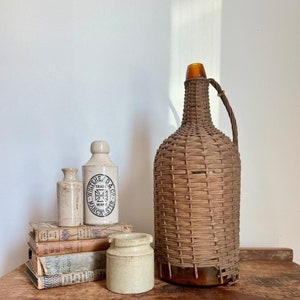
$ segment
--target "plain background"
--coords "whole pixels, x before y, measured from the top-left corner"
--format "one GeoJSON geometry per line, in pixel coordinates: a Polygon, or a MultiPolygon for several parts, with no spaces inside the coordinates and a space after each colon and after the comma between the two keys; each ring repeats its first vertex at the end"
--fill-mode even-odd
{"type": "MultiPolygon", "coordinates": [[[[119,166],[120,220],[132,223],[137,231],[153,233],[153,187],[152,172],[154,155],[160,143],[180,125],[183,102],[183,85],[187,64],[198,61],[204,63],[207,75],[219,81],[225,91],[235,113],[239,130],[239,141],[242,165],[241,226],[241,246],[289,247],[294,249],[294,259],[300,264],[300,158],[300,107],[299,102],[300,0],[225,0],[170,0],[87,0],[83,1],[59,0],[0,0],[0,139],[1,143],[0,218],[0,276],[26,261],[29,222],[56,220],[56,182],[63,179],[61,167],[78,167],[81,180],[81,167],[90,157],[90,143],[95,140],[107,140],[111,147],[110,157],[119,166]]],[[[211,91],[212,114],[215,124],[231,137],[229,119],[214,91],[211,91]]]]}

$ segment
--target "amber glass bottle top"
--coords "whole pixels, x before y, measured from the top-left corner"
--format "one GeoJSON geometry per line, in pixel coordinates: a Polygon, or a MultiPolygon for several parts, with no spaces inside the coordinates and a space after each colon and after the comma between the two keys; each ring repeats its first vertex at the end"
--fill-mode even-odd
{"type": "Polygon", "coordinates": [[[207,78],[206,75],[205,69],[203,65],[204,64],[198,63],[189,64],[187,68],[186,79],[190,79],[202,77],[207,78]]]}

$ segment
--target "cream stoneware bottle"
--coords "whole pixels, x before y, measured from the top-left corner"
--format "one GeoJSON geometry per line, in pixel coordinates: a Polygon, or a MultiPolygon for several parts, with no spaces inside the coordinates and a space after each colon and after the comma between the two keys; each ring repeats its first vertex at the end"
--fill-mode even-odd
{"type": "Polygon", "coordinates": [[[76,176],[77,172],[77,168],[63,168],[64,177],[63,181],[57,182],[57,194],[58,216],[58,226],[78,226],[83,224],[83,183],[77,180],[76,176]]]}
{"type": "Polygon", "coordinates": [[[90,148],[92,155],[90,159],[86,164],[82,166],[82,170],[84,187],[84,223],[90,225],[97,225],[114,224],[119,222],[118,183],[118,168],[111,160],[108,154],[110,150],[107,141],[93,141],[90,148]]]}

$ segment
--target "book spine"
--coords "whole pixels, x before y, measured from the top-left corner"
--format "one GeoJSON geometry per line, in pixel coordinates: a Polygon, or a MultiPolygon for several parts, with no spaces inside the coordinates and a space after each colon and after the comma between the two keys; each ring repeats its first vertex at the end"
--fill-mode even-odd
{"type": "Polygon", "coordinates": [[[30,279],[36,287],[38,289],[46,289],[64,286],[76,284],[93,281],[101,280],[105,279],[106,273],[105,269],[99,269],[87,271],[68,273],[70,274],[60,274],[40,276],[36,276],[32,270],[27,266],[25,273],[30,279]]]}
{"type": "Polygon", "coordinates": [[[35,242],[50,242],[55,241],[76,240],[89,239],[102,238],[114,233],[127,233],[132,232],[133,229],[131,225],[113,224],[115,225],[99,226],[90,226],[70,227],[66,227],[58,228],[58,227],[50,229],[35,229],[35,242]]]}
{"type": "Polygon", "coordinates": [[[100,239],[94,239],[80,240],[68,241],[46,242],[35,242],[34,240],[30,239],[28,243],[29,247],[34,251],[37,256],[46,256],[55,255],[68,254],[85,252],[89,252],[103,250],[107,250],[109,246],[108,238],[102,238],[100,239]]]}
{"type": "Polygon", "coordinates": [[[38,271],[42,268],[44,275],[65,274],[75,272],[92,270],[97,269],[105,269],[106,265],[106,251],[93,251],[95,252],[90,252],[70,254],[52,256],[36,257],[38,262],[41,266],[38,271]]]}
{"type": "Polygon", "coordinates": [[[31,257],[30,255],[29,259],[32,265],[32,267],[35,273],[39,275],[45,275],[45,273],[42,265],[40,261],[37,256],[33,253],[31,253],[31,257]]]}
{"type": "Polygon", "coordinates": [[[106,273],[105,269],[98,269],[96,270],[84,271],[80,272],[76,272],[69,274],[57,274],[53,276],[48,276],[42,277],[42,284],[40,284],[46,288],[48,288],[61,286],[65,286],[74,284],[87,282],[100,280],[105,278],[105,273],[106,273]],[[54,279],[50,277],[55,277],[55,281],[54,279]]]}

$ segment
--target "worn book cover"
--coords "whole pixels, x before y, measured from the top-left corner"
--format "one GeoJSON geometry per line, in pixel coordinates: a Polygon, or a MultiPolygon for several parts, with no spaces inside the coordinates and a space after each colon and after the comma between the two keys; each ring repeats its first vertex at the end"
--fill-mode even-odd
{"type": "Polygon", "coordinates": [[[105,269],[99,269],[84,271],[74,272],[65,274],[45,275],[40,275],[36,274],[34,270],[30,261],[26,262],[26,268],[25,273],[29,279],[30,279],[37,289],[44,289],[57,287],[70,285],[87,282],[91,281],[95,281],[105,279],[106,272],[105,269]]]}
{"type": "Polygon", "coordinates": [[[109,246],[108,237],[91,239],[73,240],[60,241],[46,242],[36,242],[31,231],[29,236],[28,244],[31,250],[38,256],[58,255],[63,254],[67,254],[85,252],[97,251],[102,250],[107,250],[109,246]]]}
{"type": "Polygon", "coordinates": [[[43,242],[71,240],[90,239],[107,237],[109,235],[115,233],[128,233],[133,231],[133,226],[129,224],[123,223],[103,225],[93,225],[91,226],[87,225],[83,225],[71,227],[60,227],[57,222],[50,221],[46,222],[36,223],[30,222],[30,226],[32,227],[32,235],[33,239],[37,242],[43,242]]]}
{"type": "Polygon", "coordinates": [[[94,251],[92,252],[88,252],[68,254],[61,255],[45,256],[40,257],[36,255],[32,252],[30,258],[31,264],[32,262],[32,267],[36,274],[41,275],[45,275],[66,274],[76,272],[92,270],[97,269],[106,269],[106,251],[94,251]]]}

